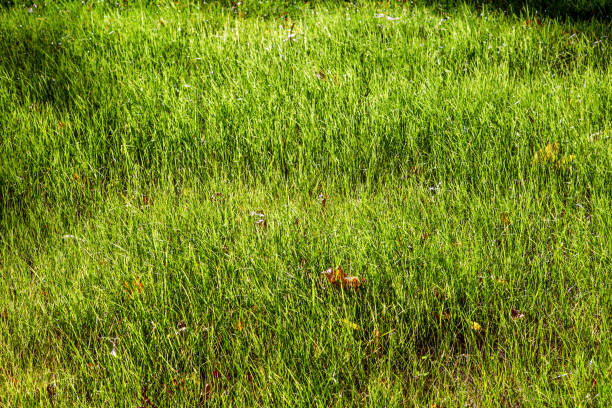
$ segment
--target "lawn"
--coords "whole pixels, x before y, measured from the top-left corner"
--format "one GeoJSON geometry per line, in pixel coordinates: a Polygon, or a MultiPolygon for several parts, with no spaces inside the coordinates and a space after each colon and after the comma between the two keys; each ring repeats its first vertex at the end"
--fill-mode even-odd
{"type": "Polygon", "coordinates": [[[145,406],[416,406],[439,407],[608,406],[612,404],[612,287],[612,59],[610,19],[552,16],[499,8],[402,2],[247,2],[228,5],[200,2],[118,2],[90,1],[17,4],[0,10],[0,406],[145,406]]]}

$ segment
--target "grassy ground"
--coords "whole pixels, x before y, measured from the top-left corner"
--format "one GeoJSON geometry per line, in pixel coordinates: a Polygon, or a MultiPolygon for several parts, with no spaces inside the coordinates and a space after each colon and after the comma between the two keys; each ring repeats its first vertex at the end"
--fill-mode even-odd
{"type": "Polygon", "coordinates": [[[485,9],[346,3],[255,9],[250,7],[124,6],[92,1],[61,6],[14,7],[0,10],[0,16],[0,406],[178,406],[182,405],[383,406],[607,406],[612,402],[611,337],[612,86],[609,20],[587,21],[554,20],[485,9]],[[359,279],[359,288],[332,284],[321,272],[337,266],[359,279]]]}

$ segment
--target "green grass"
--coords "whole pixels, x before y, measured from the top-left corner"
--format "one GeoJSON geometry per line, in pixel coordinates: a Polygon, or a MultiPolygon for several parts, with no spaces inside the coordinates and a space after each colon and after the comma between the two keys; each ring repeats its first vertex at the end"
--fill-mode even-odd
{"type": "Polygon", "coordinates": [[[611,338],[612,86],[609,20],[540,19],[484,8],[337,2],[264,8],[170,5],[129,6],[81,2],[32,8],[15,6],[0,11],[0,406],[375,406],[607,406],[612,403],[611,338]],[[333,287],[320,273],[335,265],[367,281],[358,289],[333,287]]]}

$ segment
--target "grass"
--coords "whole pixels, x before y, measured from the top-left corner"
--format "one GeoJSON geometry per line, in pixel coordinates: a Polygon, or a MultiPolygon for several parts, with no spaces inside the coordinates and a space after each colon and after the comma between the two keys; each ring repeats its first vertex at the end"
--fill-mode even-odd
{"type": "Polygon", "coordinates": [[[609,20],[548,19],[484,8],[362,3],[331,3],[282,6],[157,5],[117,5],[93,2],[4,7],[0,12],[0,272],[0,406],[104,406],[258,405],[303,406],[606,406],[611,403],[610,290],[612,216],[612,82],[609,20]],[[358,289],[335,287],[320,273],[338,265],[347,273],[365,280],[358,289]]]}

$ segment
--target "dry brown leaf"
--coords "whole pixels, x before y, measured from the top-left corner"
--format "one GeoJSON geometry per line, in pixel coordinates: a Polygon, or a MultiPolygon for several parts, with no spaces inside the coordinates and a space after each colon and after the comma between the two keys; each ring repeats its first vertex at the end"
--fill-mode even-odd
{"type": "Polygon", "coordinates": [[[418,164],[413,166],[412,166],[410,170],[410,173],[414,175],[421,175],[423,172],[424,174],[424,169],[422,165],[418,164]]]}
{"type": "Polygon", "coordinates": [[[147,207],[151,204],[151,200],[147,195],[143,194],[141,195],[142,201],[142,203],[144,207],[147,207]]]}
{"type": "Polygon", "coordinates": [[[324,194],[320,193],[318,197],[318,201],[319,201],[322,207],[324,207],[326,206],[327,198],[324,194]]]}
{"type": "Polygon", "coordinates": [[[438,287],[434,287],[433,290],[433,295],[438,299],[444,299],[446,298],[446,294],[439,288],[438,287]]]}
{"type": "Polygon", "coordinates": [[[528,19],[525,22],[526,26],[541,26],[541,20],[538,18],[536,18],[532,20],[528,19]]]}
{"type": "Polygon", "coordinates": [[[450,320],[451,316],[449,312],[445,311],[441,312],[443,313],[434,313],[434,317],[439,321],[446,321],[450,320]]]}
{"type": "Polygon", "coordinates": [[[142,389],[141,392],[141,402],[144,406],[148,406],[154,408],[156,408],[156,406],[150,399],[147,395],[148,386],[145,385],[142,389]]]}
{"type": "Polygon", "coordinates": [[[47,394],[49,398],[49,400],[50,398],[52,401],[56,394],[56,390],[54,385],[52,384],[48,384],[46,388],[47,394]]]}
{"type": "Polygon", "coordinates": [[[511,309],[511,316],[513,320],[519,320],[525,318],[525,315],[526,314],[522,313],[516,309],[512,308],[514,309],[511,309]]]}
{"type": "Polygon", "coordinates": [[[210,198],[211,201],[214,202],[222,202],[224,199],[224,197],[223,193],[219,192],[213,192],[213,193],[210,198]]]}
{"type": "Polygon", "coordinates": [[[336,286],[341,287],[351,287],[356,290],[362,285],[365,280],[361,278],[354,276],[347,276],[344,272],[340,266],[328,269],[321,274],[325,275],[329,282],[336,286]]]}
{"type": "Polygon", "coordinates": [[[180,320],[177,324],[177,326],[178,332],[182,332],[186,330],[187,328],[187,326],[184,320],[180,320]]]}

